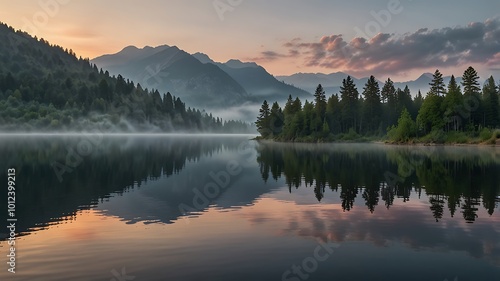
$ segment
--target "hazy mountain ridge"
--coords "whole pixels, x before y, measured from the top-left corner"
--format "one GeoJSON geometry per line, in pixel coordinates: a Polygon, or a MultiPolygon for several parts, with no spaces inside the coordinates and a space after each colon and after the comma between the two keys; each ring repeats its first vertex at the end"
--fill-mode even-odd
{"type": "MultiPolygon", "coordinates": [[[[277,79],[284,82],[306,90],[314,92],[318,84],[322,84],[323,87],[328,94],[335,94],[339,93],[342,82],[347,76],[351,76],[359,91],[361,93],[365,84],[369,77],[361,78],[356,78],[356,77],[343,72],[336,72],[331,74],[317,73],[298,73],[287,76],[277,76],[277,79]]],[[[429,83],[432,81],[432,73],[424,73],[415,80],[399,82],[393,80],[395,87],[403,89],[407,86],[410,90],[413,97],[418,93],[419,89],[424,96],[429,91],[430,87],[429,83]]],[[[450,82],[451,76],[442,77],[446,85],[450,82]]],[[[381,89],[384,85],[385,81],[377,80],[381,89]]],[[[456,80],[459,85],[463,78],[457,76],[456,80]]]]}
{"type": "Polygon", "coordinates": [[[226,63],[214,62],[208,55],[201,53],[196,53],[192,55],[203,63],[216,65],[228,74],[245,88],[246,91],[252,96],[257,97],[261,100],[265,99],[283,101],[290,95],[306,99],[311,97],[311,93],[278,80],[263,67],[253,62],[245,62],[235,59],[228,60],[226,63]]]}
{"type": "MultiPolygon", "coordinates": [[[[195,108],[188,108],[180,97],[152,89],[145,89],[121,75],[115,76],[91,63],[87,59],[77,58],[74,52],[30,35],[24,32],[16,30],[0,22],[0,129],[7,131],[66,131],[77,132],[98,129],[107,132],[169,132],[178,131],[201,132],[233,132],[242,129],[249,128],[248,124],[236,121],[222,120],[195,108]]],[[[132,47],[127,47],[120,56],[140,61],[141,54],[132,47]]],[[[172,48],[163,45],[160,49],[146,49],[150,53],[164,52],[172,48]]],[[[108,59],[111,66],[118,61],[108,59]]],[[[196,59],[192,58],[192,62],[199,63],[196,59]]]]}
{"type": "Polygon", "coordinates": [[[250,99],[244,88],[230,76],[219,68],[210,64],[204,64],[187,53],[175,46],[171,47],[165,45],[154,48],[148,47],[141,49],[134,47],[128,47],[113,55],[103,55],[90,61],[116,75],[120,74],[140,83],[144,87],[153,88],[180,96],[190,106],[209,108],[220,108],[245,103],[250,99]],[[126,55],[130,52],[134,55],[126,55]]]}

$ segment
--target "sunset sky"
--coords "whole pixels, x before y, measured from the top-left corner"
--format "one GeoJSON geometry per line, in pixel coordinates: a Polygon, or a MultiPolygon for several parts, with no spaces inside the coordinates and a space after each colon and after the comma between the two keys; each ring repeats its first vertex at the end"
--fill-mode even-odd
{"type": "Polygon", "coordinates": [[[298,72],[329,72],[344,71],[359,77],[372,74],[381,79],[389,76],[397,80],[415,79],[423,72],[433,72],[437,67],[446,75],[461,75],[468,65],[474,66],[483,78],[492,74],[500,79],[500,0],[475,1],[465,0],[446,0],[442,1],[420,0],[367,0],[363,1],[301,0],[170,0],[166,1],[154,0],[143,1],[133,0],[2,0],[0,6],[0,21],[48,40],[53,43],[72,49],[80,56],[93,58],[102,54],[115,53],[129,45],[142,46],[175,45],[189,53],[202,52],[208,54],[212,59],[223,62],[233,58],[245,61],[256,61],[274,75],[286,75],[298,72]]]}

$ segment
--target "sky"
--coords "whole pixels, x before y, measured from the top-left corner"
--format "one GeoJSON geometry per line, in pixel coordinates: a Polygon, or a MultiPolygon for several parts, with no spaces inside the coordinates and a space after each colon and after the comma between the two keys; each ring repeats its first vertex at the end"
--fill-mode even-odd
{"type": "Polygon", "coordinates": [[[232,59],[257,62],[274,75],[290,75],[297,72],[328,73],[343,71],[358,77],[374,75],[381,80],[390,77],[397,81],[416,79],[422,73],[440,69],[443,74],[461,76],[466,68],[470,65],[477,69],[482,78],[492,75],[500,79],[500,0],[471,1],[467,0],[365,0],[353,1],[317,0],[150,0],[146,1],[130,0],[0,0],[0,21],[74,51],[80,56],[92,58],[105,54],[116,53],[130,44],[138,47],[163,45],[176,46],[190,53],[202,52],[210,56],[213,60],[223,62],[232,59]]]}

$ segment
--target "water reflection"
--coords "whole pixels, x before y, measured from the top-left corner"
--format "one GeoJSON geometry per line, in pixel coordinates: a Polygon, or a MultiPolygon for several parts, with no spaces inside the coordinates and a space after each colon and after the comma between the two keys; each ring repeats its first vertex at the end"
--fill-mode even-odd
{"type": "MultiPolygon", "coordinates": [[[[18,230],[24,231],[42,228],[51,224],[74,219],[77,211],[92,208],[114,196],[120,196],[134,188],[140,188],[142,185],[175,175],[184,169],[187,164],[197,162],[204,158],[227,151],[236,151],[243,141],[250,137],[169,136],[145,137],[105,137],[88,148],[91,153],[82,155],[77,152],[82,144],[88,144],[89,137],[54,137],[2,138],[0,148],[0,178],[6,178],[7,168],[15,168],[17,172],[17,197],[19,201],[16,214],[19,220],[18,230]]],[[[179,183],[169,190],[171,200],[180,200],[178,191],[184,192],[186,196],[191,198],[188,188],[179,183]]],[[[6,200],[0,200],[0,209],[7,210],[6,200]]],[[[3,211],[0,216],[0,220],[6,221],[6,215],[3,211]]],[[[1,193],[0,198],[4,198],[6,194],[1,193]]],[[[177,208],[178,204],[172,204],[177,208]]]]}
{"type": "MultiPolygon", "coordinates": [[[[499,194],[499,152],[492,148],[448,148],[396,147],[380,145],[284,144],[256,143],[245,137],[217,137],[185,136],[181,137],[104,138],[80,164],[64,174],[61,183],[51,165],[55,161],[65,164],[69,148],[77,147],[81,138],[2,139],[0,170],[17,167],[19,193],[18,218],[24,232],[31,234],[20,238],[20,272],[14,280],[111,280],[113,268],[119,272],[123,268],[138,280],[280,280],[285,270],[311,256],[319,240],[341,246],[311,274],[309,280],[401,280],[452,280],[456,275],[461,280],[489,280],[500,273],[500,216],[496,200],[499,194]],[[215,181],[211,174],[227,171],[228,163],[236,163],[242,170],[228,177],[227,184],[212,196],[206,196],[204,188],[215,181]],[[206,200],[197,201],[197,194],[205,194],[206,200]],[[185,214],[182,205],[194,207],[185,214]]],[[[6,208],[3,198],[0,194],[0,208],[6,208]]],[[[0,241],[0,249],[5,249],[7,241],[0,241]]],[[[0,280],[10,276],[0,271],[0,280]]]]}
{"type": "Polygon", "coordinates": [[[436,221],[442,220],[445,207],[447,207],[452,218],[459,210],[466,222],[473,223],[478,217],[477,212],[481,204],[491,216],[498,207],[500,188],[500,151],[495,148],[439,147],[394,147],[382,145],[346,144],[325,145],[261,143],[258,148],[258,160],[262,179],[267,182],[271,176],[275,181],[283,175],[290,191],[294,188],[313,186],[315,196],[319,202],[324,198],[326,188],[339,193],[343,211],[350,211],[353,207],[356,199],[363,200],[367,208],[373,213],[381,200],[387,209],[394,204],[395,197],[406,203],[414,192],[420,198],[423,192],[428,196],[432,214],[436,221]]]}

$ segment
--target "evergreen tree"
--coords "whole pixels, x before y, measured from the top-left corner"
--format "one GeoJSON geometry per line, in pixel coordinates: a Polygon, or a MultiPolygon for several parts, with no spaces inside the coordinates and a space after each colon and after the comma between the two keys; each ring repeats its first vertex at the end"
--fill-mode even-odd
{"type": "Polygon", "coordinates": [[[379,85],[374,76],[370,76],[364,87],[363,92],[364,99],[363,114],[366,132],[370,133],[374,133],[378,129],[380,124],[382,111],[381,107],[380,94],[380,90],[379,85]]]}
{"type": "Polygon", "coordinates": [[[385,127],[395,124],[397,120],[398,116],[397,109],[397,105],[396,90],[394,86],[393,82],[389,77],[383,87],[381,93],[381,99],[384,104],[383,109],[384,113],[385,127]]]}
{"type": "Polygon", "coordinates": [[[325,92],[321,84],[319,84],[316,89],[314,96],[315,100],[315,109],[321,120],[322,121],[324,120],[326,109],[326,97],[325,92]]]}
{"type": "Polygon", "coordinates": [[[409,112],[406,108],[404,108],[399,119],[398,118],[398,122],[397,126],[392,128],[388,133],[389,138],[393,140],[394,141],[408,141],[409,138],[415,136],[416,134],[416,125],[411,116],[409,112]]]}
{"type": "Polygon", "coordinates": [[[341,133],[341,108],[340,101],[338,95],[332,95],[328,100],[327,104],[327,108],[326,119],[328,123],[330,131],[334,134],[337,134],[341,133]]]}
{"type": "Polygon", "coordinates": [[[283,111],[285,115],[285,116],[291,114],[291,113],[293,106],[293,100],[291,95],[289,95],[289,96],[286,103],[283,111]]]}
{"type": "Polygon", "coordinates": [[[277,136],[282,132],[284,123],[284,116],[282,110],[277,102],[274,102],[271,108],[270,113],[270,128],[273,136],[277,136]]]}
{"type": "Polygon", "coordinates": [[[258,131],[261,135],[262,137],[267,138],[270,134],[271,136],[270,121],[270,109],[267,100],[264,100],[260,110],[259,111],[260,113],[255,123],[258,131]]]}
{"type": "Polygon", "coordinates": [[[432,81],[429,85],[431,86],[430,91],[431,93],[436,95],[439,96],[443,96],[445,93],[445,85],[443,81],[443,77],[439,70],[437,69],[433,75],[433,77],[432,81]]]}
{"type": "Polygon", "coordinates": [[[479,92],[480,91],[479,82],[478,83],[479,77],[477,71],[471,66],[470,65],[464,73],[462,79],[462,84],[464,88],[464,94],[465,96],[469,96],[479,92]]]}
{"type": "Polygon", "coordinates": [[[414,108],[416,115],[414,117],[416,118],[417,114],[418,116],[418,111],[419,111],[423,103],[424,99],[422,95],[420,89],[417,94],[413,100],[414,108]]]}
{"type": "Polygon", "coordinates": [[[444,124],[442,108],[442,103],[443,97],[439,96],[433,92],[429,92],[424,101],[417,117],[417,124],[420,130],[423,130],[424,133],[428,133],[432,130],[438,130],[442,128],[444,124]]]}
{"type": "Polygon", "coordinates": [[[349,75],[347,78],[343,80],[342,85],[340,89],[341,99],[341,109],[342,131],[347,133],[351,128],[357,131],[358,99],[359,94],[354,82],[349,75]]]}
{"type": "Polygon", "coordinates": [[[297,97],[294,101],[290,94],[286,103],[285,107],[283,111],[284,120],[283,129],[280,138],[286,140],[291,140],[298,136],[298,132],[302,129],[297,126],[302,122],[298,122],[297,118],[302,118],[298,115],[301,113],[302,107],[300,99],[297,97]]]}
{"type": "Polygon", "coordinates": [[[452,75],[449,83],[447,92],[443,102],[444,120],[445,118],[446,126],[447,130],[452,130],[459,131],[460,127],[463,120],[460,116],[461,108],[463,105],[463,99],[460,87],[456,82],[454,75],[452,75]]]}
{"type": "Polygon", "coordinates": [[[389,97],[394,96],[395,92],[395,88],[393,82],[390,78],[388,78],[383,87],[381,93],[381,99],[382,103],[386,103],[388,101],[389,97]]]}
{"type": "Polygon", "coordinates": [[[173,114],[173,107],[174,109],[172,94],[171,96],[170,92],[167,92],[163,99],[163,107],[165,112],[171,115],[173,114]]]}
{"type": "Polygon", "coordinates": [[[483,119],[482,106],[481,100],[480,96],[479,77],[476,70],[471,66],[469,66],[463,75],[462,80],[464,100],[466,104],[466,110],[469,111],[464,113],[468,116],[464,116],[464,118],[467,118],[470,125],[479,125],[483,119]]]}
{"type": "Polygon", "coordinates": [[[483,88],[484,113],[485,124],[484,125],[491,128],[495,128],[499,126],[500,119],[499,110],[499,98],[496,85],[493,77],[491,76],[486,82],[483,88]]]}
{"type": "Polygon", "coordinates": [[[314,105],[306,100],[304,104],[303,111],[303,119],[302,126],[303,124],[302,130],[300,134],[302,136],[308,136],[314,132],[313,128],[311,126],[312,122],[313,124],[314,110],[314,105]]]}

